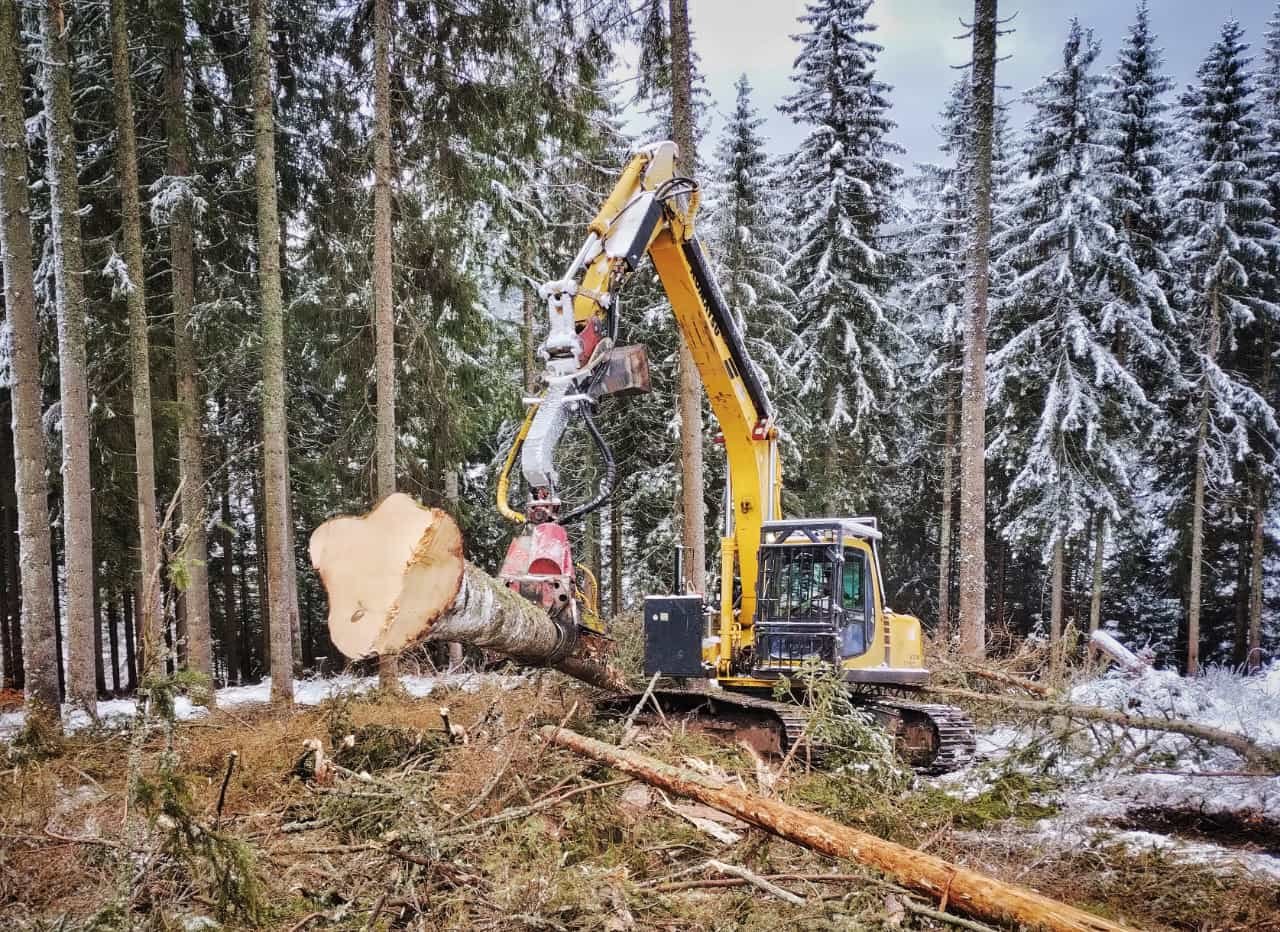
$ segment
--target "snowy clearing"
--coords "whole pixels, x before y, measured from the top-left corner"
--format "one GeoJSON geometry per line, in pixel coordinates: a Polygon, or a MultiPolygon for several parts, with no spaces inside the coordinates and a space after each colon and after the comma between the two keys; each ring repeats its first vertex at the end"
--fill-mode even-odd
{"type": "MultiPolygon", "coordinates": [[[[491,684],[509,690],[526,682],[525,675],[478,672],[461,672],[430,675],[403,675],[398,679],[406,693],[415,698],[425,698],[439,690],[473,692],[491,684]]],[[[295,704],[313,707],[337,695],[364,693],[377,687],[377,676],[358,677],[346,673],[329,677],[305,679],[295,681],[295,704]]],[[[223,709],[267,703],[270,697],[270,679],[258,683],[216,690],[216,705],[223,709]]],[[[104,727],[123,727],[137,712],[136,702],[130,698],[100,701],[98,705],[99,719],[104,727]]],[[[209,711],[186,696],[178,696],[175,705],[178,720],[190,720],[206,716],[209,711]]],[[[89,727],[93,722],[83,710],[64,704],[62,712],[65,726],[73,731],[89,727]]],[[[0,714],[0,740],[10,738],[21,729],[25,718],[23,711],[0,714]]]]}

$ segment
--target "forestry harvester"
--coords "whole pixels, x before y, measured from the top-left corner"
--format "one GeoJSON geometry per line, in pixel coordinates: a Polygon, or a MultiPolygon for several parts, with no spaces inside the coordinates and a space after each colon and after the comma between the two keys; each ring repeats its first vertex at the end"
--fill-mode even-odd
{"type": "Polygon", "coordinates": [[[921,701],[912,694],[927,682],[920,621],[886,606],[877,519],[868,515],[785,519],[781,512],[782,471],[773,408],[731,309],[727,307],[694,228],[700,196],[696,181],[676,174],[676,144],[660,141],[634,154],[588,229],[587,237],[562,279],[543,284],[550,329],[539,351],[545,362],[542,396],[532,400],[499,477],[497,508],[526,530],[514,539],[499,574],[501,585],[525,598],[505,603],[511,594],[462,564],[460,542],[427,542],[441,516],[409,520],[403,502],[386,522],[400,531],[368,531],[380,543],[353,561],[347,537],[317,530],[311,555],[329,588],[335,644],[353,657],[427,637],[460,640],[558,667],[603,686],[620,681],[608,666],[609,636],[595,604],[594,581],[574,564],[566,527],[609,501],[615,476],[614,457],[594,419],[599,399],[648,391],[648,367],[644,346],[619,344],[618,292],[647,255],[655,266],[718,421],[727,463],[719,597],[711,606],[698,593],[646,597],[643,614],[646,674],[659,674],[678,685],[654,692],[666,713],[698,717],[712,729],[748,737],[756,746],[784,753],[804,730],[804,704],[773,699],[777,682],[818,666],[840,675],[854,699],[895,736],[906,757],[918,768],[941,772],[967,762],[974,750],[973,728],[960,709],[921,701]],[[562,501],[555,452],[573,418],[581,418],[604,467],[601,485],[585,503],[562,501]],[[365,628],[351,615],[369,610],[358,599],[335,605],[334,574],[386,571],[381,541],[400,533],[405,556],[395,557],[377,612],[379,636],[341,636],[365,628]],[[510,476],[517,462],[530,494],[521,512],[508,504],[510,476]],[[506,636],[521,626],[538,631],[538,648],[506,636]],[[480,593],[490,600],[487,612],[461,604],[480,593]],[[441,573],[451,581],[443,590],[431,589],[441,573]],[[424,609],[421,591],[436,593],[424,609]]]}

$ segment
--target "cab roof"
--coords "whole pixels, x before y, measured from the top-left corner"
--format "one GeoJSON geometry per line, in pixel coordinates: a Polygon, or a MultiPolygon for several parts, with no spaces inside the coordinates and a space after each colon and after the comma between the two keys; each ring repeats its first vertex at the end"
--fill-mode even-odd
{"type": "Polygon", "coordinates": [[[882,538],[877,519],[871,515],[845,518],[800,518],[783,520],[767,521],[762,524],[762,532],[786,532],[782,540],[797,532],[808,535],[815,544],[835,533],[845,536],[877,541],[882,538]]]}

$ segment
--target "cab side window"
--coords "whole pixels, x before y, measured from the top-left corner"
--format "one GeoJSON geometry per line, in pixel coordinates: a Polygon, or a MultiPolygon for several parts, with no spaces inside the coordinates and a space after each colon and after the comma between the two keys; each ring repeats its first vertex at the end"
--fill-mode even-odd
{"type": "Polygon", "coordinates": [[[841,602],[844,624],[841,634],[842,656],[847,657],[859,656],[866,652],[869,641],[867,607],[868,603],[866,557],[863,551],[853,548],[846,548],[843,561],[841,602]]]}

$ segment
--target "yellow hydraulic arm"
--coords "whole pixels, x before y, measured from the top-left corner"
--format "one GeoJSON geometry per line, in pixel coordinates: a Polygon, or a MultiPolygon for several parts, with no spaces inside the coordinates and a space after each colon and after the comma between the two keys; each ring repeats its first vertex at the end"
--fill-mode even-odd
{"type": "Polygon", "coordinates": [[[524,522],[526,515],[514,511],[507,503],[508,474],[520,449],[524,476],[534,493],[527,510],[527,520],[556,520],[559,504],[554,491],[555,472],[551,457],[565,422],[564,408],[582,395],[597,367],[607,360],[616,330],[613,308],[618,289],[648,253],[670,300],[678,328],[691,352],[724,438],[732,506],[722,537],[722,587],[717,667],[722,675],[754,614],[762,521],[780,518],[781,476],[771,406],[732,313],[726,306],[694,228],[700,197],[695,181],[675,175],[676,144],[661,141],[635,154],[588,228],[588,237],[563,278],[541,286],[550,317],[550,330],[542,349],[547,389],[528,414],[499,481],[499,509],[509,518],[524,522]],[[742,600],[735,612],[733,587],[735,556],[742,600]]]}

